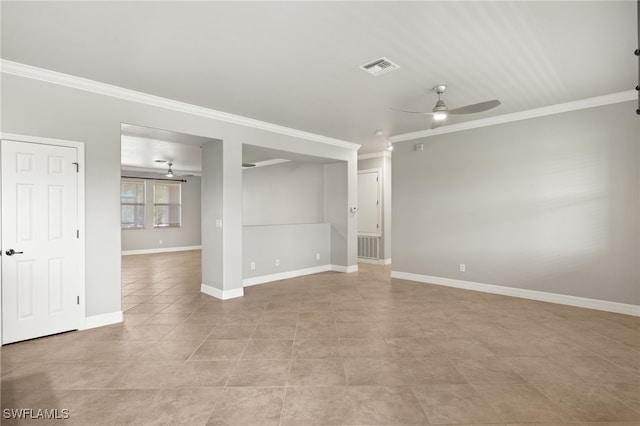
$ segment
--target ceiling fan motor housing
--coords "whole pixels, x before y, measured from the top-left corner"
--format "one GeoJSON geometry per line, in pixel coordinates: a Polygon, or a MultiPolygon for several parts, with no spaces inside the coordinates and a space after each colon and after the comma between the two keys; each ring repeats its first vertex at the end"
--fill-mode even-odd
{"type": "Polygon", "coordinates": [[[435,107],[433,108],[433,112],[445,112],[449,109],[448,108],[445,103],[444,100],[439,99],[436,103],[435,107]]]}

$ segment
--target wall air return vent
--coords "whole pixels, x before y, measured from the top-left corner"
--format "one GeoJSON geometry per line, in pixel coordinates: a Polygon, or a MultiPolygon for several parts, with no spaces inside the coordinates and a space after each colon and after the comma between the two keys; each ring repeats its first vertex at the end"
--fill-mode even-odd
{"type": "Polygon", "coordinates": [[[395,64],[385,57],[380,58],[360,66],[359,68],[367,72],[372,75],[377,76],[390,72],[399,68],[399,65],[395,64]]]}

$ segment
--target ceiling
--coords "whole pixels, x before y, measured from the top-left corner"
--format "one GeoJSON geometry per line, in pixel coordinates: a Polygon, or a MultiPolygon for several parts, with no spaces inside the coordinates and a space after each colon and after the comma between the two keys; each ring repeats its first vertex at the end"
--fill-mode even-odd
{"type": "Polygon", "coordinates": [[[449,124],[630,90],[637,84],[637,58],[633,55],[637,34],[636,2],[628,1],[366,2],[18,2],[2,1],[2,58],[343,140],[362,144],[361,153],[381,151],[385,146],[384,136],[416,132],[429,127],[426,119],[391,111],[389,107],[430,110],[437,99],[430,89],[437,84],[448,84],[445,99],[451,108],[492,99],[501,99],[502,106],[487,112],[457,118],[449,124]],[[400,69],[374,78],[357,67],[383,55],[399,65],[400,69]],[[383,130],[383,136],[374,136],[377,129],[383,130]]]}
{"type": "MultiPolygon", "coordinates": [[[[210,138],[128,124],[121,124],[121,165],[124,170],[145,172],[156,170],[160,173],[166,172],[168,167],[166,163],[159,163],[155,160],[164,160],[173,162],[172,169],[179,174],[194,174],[198,175],[202,172],[201,159],[201,147],[216,140],[210,138]]],[[[290,161],[325,164],[337,161],[331,159],[288,152],[251,145],[243,144],[242,163],[252,163],[258,166],[274,164],[281,162],[290,161]]]]}

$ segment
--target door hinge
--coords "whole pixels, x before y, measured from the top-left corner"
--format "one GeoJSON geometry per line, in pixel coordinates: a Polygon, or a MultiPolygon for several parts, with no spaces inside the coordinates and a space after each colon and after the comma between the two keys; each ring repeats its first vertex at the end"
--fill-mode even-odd
{"type": "Polygon", "coordinates": [[[77,162],[72,162],[72,165],[73,163],[76,167],[76,172],[79,173],[79,163],[77,162]]]}
{"type": "Polygon", "coordinates": [[[80,236],[79,231],[78,229],[76,233],[77,238],[78,240],[80,236]]]}
{"type": "Polygon", "coordinates": [[[77,296],[77,303],[79,306],[80,303],[79,296],[77,296]]]}
{"type": "Polygon", "coordinates": [[[376,205],[379,205],[379,200],[377,200],[376,205]]]}
{"type": "Polygon", "coordinates": [[[377,229],[379,229],[379,224],[376,225],[377,229]]]}
{"type": "Polygon", "coordinates": [[[379,182],[379,178],[377,176],[376,181],[377,182],[379,182]]]}

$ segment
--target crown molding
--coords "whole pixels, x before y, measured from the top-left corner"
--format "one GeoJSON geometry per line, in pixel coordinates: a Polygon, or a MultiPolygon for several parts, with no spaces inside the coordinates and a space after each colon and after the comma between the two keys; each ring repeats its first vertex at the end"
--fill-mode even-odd
{"type": "Polygon", "coordinates": [[[391,158],[392,154],[390,151],[386,150],[385,151],[373,153],[358,155],[358,160],[364,160],[369,159],[378,158],[382,157],[391,158]]]}
{"type": "Polygon", "coordinates": [[[407,141],[461,131],[507,123],[540,117],[573,111],[635,100],[637,95],[635,90],[630,90],[622,92],[553,105],[497,116],[450,125],[431,130],[430,129],[392,136],[387,139],[394,143],[407,141]]]}
{"type": "Polygon", "coordinates": [[[361,145],[350,142],[311,133],[245,117],[165,98],[75,76],[2,59],[0,63],[0,72],[68,87],[120,99],[139,103],[225,122],[267,131],[357,151],[361,145]]]}

